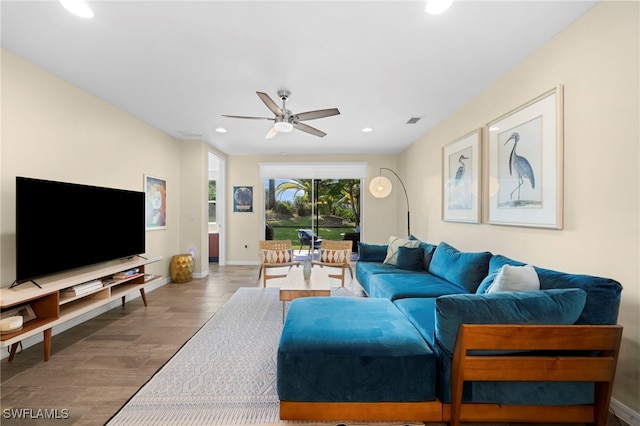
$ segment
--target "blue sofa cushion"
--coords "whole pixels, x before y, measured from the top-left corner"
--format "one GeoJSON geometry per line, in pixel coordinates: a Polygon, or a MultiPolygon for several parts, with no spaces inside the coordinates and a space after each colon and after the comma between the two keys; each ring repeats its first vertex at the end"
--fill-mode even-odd
{"type": "Polygon", "coordinates": [[[371,296],[370,282],[372,277],[381,274],[408,275],[419,275],[426,276],[429,274],[425,271],[420,271],[422,272],[400,269],[393,265],[386,264],[379,262],[368,262],[358,261],[355,265],[356,278],[367,294],[367,295],[371,296]]]}
{"type": "Polygon", "coordinates": [[[369,278],[369,283],[368,296],[374,298],[385,298],[393,301],[399,299],[413,297],[436,297],[451,294],[466,294],[467,290],[463,287],[460,287],[434,275],[426,273],[414,273],[412,274],[380,274],[374,275],[369,278]]]}
{"type": "Polygon", "coordinates": [[[359,261],[374,262],[381,262],[385,259],[387,252],[387,245],[370,244],[362,242],[358,242],[358,256],[359,261]]]}
{"type": "Polygon", "coordinates": [[[422,270],[424,255],[424,250],[422,247],[412,248],[402,246],[398,248],[396,264],[396,268],[414,271],[420,271],[422,270]]]}
{"type": "Polygon", "coordinates": [[[519,292],[503,292],[480,295],[454,295],[438,297],[435,304],[435,338],[449,355],[453,353],[460,324],[574,324],[580,315],[584,306],[586,298],[586,293],[579,289],[561,289],[557,290],[519,292]]]}
{"type": "Polygon", "coordinates": [[[464,287],[471,293],[475,292],[480,283],[487,275],[489,267],[489,262],[491,258],[491,253],[487,252],[479,252],[475,253],[467,252],[462,252],[451,246],[446,243],[442,242],[436,248],[429,267],[429,272],[444,279],[460,286],[464,287]]]}
{"type": "Polygon", "coordinates": [[[435,361],[433,353],[409,320],[389,300],[380,299],[337,297],[303,298],[292,301],[284,324],[277,355],[277,389],[280,400],[318,402],[430,401],[435,399],[435,361]]]}
{"type": "Polygon", "coordinates": [[[417,298],[407,298],[395,300],[393,303],[409,320],[420,333],[432,349],[435,344],[435,304],[436,298],[417,298]]]}
{"type": "MultiPolygon", "coordinates": [[[[577,288],[586,291],[586,300],[584,308],[575,324],[610,325],[617,324],[622,288],[620,283],[612,279],[593,276],[567,273],[535,267],[540,281],[541,290],[577,288]]],[[[489,262],[489,274],[477,289],[477,293],[484,293],[491,284],[495,276],[504,264],[521,266],[526,264],[500,255],[494,255],[489,262]]]]}
{"type": "Polygon", "coordinates": [[[420,240],[416,237],[412,235],[409,235],[408,240],[419,240],[419,247],[423,248],[424,251],[423,266],[422,268],[426,271],[428,271],[432,257],[434,252],[438,245],[431,244],[420,240]]]}

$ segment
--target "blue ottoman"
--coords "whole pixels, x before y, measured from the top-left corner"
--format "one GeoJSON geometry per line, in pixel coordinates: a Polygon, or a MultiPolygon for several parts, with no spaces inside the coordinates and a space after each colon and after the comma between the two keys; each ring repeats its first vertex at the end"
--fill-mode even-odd
{"type": "Polygon", "coordinates": [[[278,348],[277,369],[277,389],[280,401],[331,402],[413,402],[435,400],[435,386],[436,380],[434,355],[419,333],[404,315],[388,299],[333,297],[329,298],[303,298],[292,301],[286,319],[278,348]]]}

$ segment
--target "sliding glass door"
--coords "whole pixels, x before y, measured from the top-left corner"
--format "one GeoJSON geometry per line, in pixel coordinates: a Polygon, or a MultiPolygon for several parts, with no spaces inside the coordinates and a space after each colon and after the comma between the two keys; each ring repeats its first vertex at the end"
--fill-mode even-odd
{"type": "Polygon", "coordinates": [[[260,174],[264,181],[264,219],[266,239],[291,240],[295,249],[313,251],[319,244],[313,242],[317,239],[340,240],[358,240],[361,227],[361,183],[366,174],[366,163],[261,163],[260,174]]]}
{"type": "Polygon", "coordinates": [[[347,233],[351,234],[360,231],[360,179],[291,179],[271,179],[265,180],[265,221],[267,229],[266,235],[274,239],[290,239],[295,244],[300,244],[298,230],[304,230],[311,231],[310,235],[314,237],[335,240],[342,240],[347,233]]]}

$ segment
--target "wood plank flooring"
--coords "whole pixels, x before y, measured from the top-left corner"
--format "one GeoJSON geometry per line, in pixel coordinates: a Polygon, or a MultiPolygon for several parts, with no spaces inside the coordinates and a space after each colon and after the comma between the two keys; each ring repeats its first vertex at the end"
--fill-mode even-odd
{"type": "MultiPolygon", "coordinates": [[[[44,363],[42,342],[19,353],[10,364],[5,357],[0,364],[1,385],[0,420],[1,425],[102,425],[123,406],[134,393],[151,378],[200,327],[241,287],[261,286],[258,276],[258,266],[220,266],[211,263],[209,277],[181,284],[171,283],[147,293],[148,307],[144,307],[140,298],[127,302],[123,308],[118,307],[53,337],[50,361],[44,363]],[[33,419],[23,420],[8,418],[6,410],[13,409],[32,409],[29,417],[42,417],[41,409],[58,415],[58,420],[33,419]]],[[[623,424],[611,416],[608,426],[617,426],[623,424]]],[[[347,277],[345,285],[351,287],[351,280],[347,277]]]]}

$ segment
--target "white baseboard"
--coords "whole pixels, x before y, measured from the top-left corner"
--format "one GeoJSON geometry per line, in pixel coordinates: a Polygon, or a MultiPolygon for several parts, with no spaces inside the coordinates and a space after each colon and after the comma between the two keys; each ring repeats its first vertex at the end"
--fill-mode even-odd
{"type": "Polygon", "coordinates": [[[634,411],[629,407],[623,404],[617,400],[612,398],[610,404],[610,411],[617,415],[615,416],[626,423],[631,426],[640,426],[640,413],[634,411]]]}
{"type": "MultiPolygon", "coordinates": [[[[95,309],[52,328],[52,336],[59,334],[71,328],[121,305],[122,303],[120,299],[118,299],[106,305],[101,306],[95,309]]],[[[43,341],[43,336],[41,332],[39,334],[32,336],[21,341],[22,346],[22,350],[35,345],[43,341]]],[[[150,292],[170,282],[170,278],[166,278],[145,287],[145,293],[150,292]]],[[[140,297],[140,292],[135,291],[125,296],[127,301],[140,297]]],[[[8,358],[9,354],[8,352],[2,351],[0,359],[8,358]]],[[[52,346],[56,343],[52,342],[52,346]]]]}
{"type": "Polygon", "coordinates": [[[207,277],[209,274],[208,270],[203,272],[194,272],[193,274],[193,278],[199,279],[207,277]]]}

